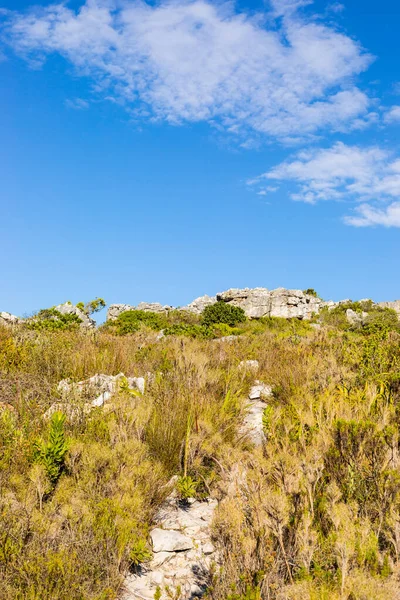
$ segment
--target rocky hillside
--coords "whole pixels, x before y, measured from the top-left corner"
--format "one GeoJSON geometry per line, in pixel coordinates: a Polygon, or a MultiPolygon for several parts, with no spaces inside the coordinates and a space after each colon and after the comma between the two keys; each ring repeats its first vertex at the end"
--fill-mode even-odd
{"type": "Polygon", "coordinates": [[[400,326],[398,304],[367,301],[324,302],[311,291],[228,290],[213,298],[203,297],[180,309],[156,304],[112,305],[107,322],[96,328],[92,315],[106,303],[101,299],[75,306],[70,303],[42,310],[25,320],[1,312],[0,325],[0,600],[187,600],[199,597],[210,600],[400,600],[400,326]]]}

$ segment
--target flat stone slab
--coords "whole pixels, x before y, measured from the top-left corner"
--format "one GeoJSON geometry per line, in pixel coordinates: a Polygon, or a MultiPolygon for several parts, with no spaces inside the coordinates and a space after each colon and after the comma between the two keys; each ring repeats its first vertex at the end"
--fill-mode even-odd
{"type": "Polygon", "coordinates": [[[154,528],[150,534],[154,553],[163,552],[176,552],[193,549],[193,542],[191,538],[175,530],[166,530],[159,528],[154,528]]]}

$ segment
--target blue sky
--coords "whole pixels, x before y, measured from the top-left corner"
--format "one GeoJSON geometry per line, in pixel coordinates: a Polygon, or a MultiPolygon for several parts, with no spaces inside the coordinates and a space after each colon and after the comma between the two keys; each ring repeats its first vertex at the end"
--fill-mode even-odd
{"type": "Polygon", "coordinates": [[[372,297],[377,300],[400,298],[400,283],[395,271],[400,244],[400,74],[398,65],[400,8],[395,0],[336,2],[288,0],[233,3],[179,0],[149,3],[127,0],[91,0],[60,3],[2,0],[0,40],[1,213],[2,285],[0,289],[0,308],[20,315],[67,300],[76,302],[102,295],[108,303],[150,301],[182,305],[205,293],[213,294],[229,287],[315,287],[325,299],[372,297]]]}

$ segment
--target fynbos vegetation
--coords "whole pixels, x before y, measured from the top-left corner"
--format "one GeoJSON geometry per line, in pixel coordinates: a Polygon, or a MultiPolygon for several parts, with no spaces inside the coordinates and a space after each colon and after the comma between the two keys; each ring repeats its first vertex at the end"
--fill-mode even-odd
{"type": "MultiPolygon", "coordinates": [[[[0,598],[24,600],[108,600],[120,598],[127,572],[145,568],[153,556],[149,536],[157,511],[171,490],[167,483],[176,475],[176,492],[183,505],[192,499],[218,498],[212,534],[221,562],[211,567],[208,589],[203,592],[209,600],[387,600],[398,598],[400,555],[400,335],[397,316],[392,310],[353,305],[322,311],[317,328],[310,322],[269,317],[248,321],[241,310],[218,302],[198,317],[178,310],[163,314],[129,310],[99,329],[89,331],[73,326],[42,325],[64,321],[50,310],[31,323],[0,327],[0,598]],[[241,427],[248,408],[248,396],[255,379],[272,387],[273,395],[267,399],[263,417],[264,443],[256,448],[241,427]],[[76,383],[96,374],[125,375],[101,407],[72,391],[63,396],[58,385],[64,378],[76,383]],[[127,378],[145,375],[145,393],[132,390],[127,378]],[[350,324],[345,315],[348,308],[364,317],[350,324]]],[[[155,596],[167,599],[168,591],[160,587],[155,596]]]]}

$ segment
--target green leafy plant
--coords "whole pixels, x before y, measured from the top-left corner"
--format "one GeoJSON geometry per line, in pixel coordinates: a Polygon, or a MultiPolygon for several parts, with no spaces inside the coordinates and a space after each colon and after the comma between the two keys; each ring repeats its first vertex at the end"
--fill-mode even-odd
{"type": "Polygon", "coordinates": [[[68,449],[68,444],[66,440],[64,429],[64,425],[66,417],[62,412],[55,412],[51,418],[48,436],[48,441],[42,439],[38,440],[34,443],[34,457],[35,461],[43,465],[46,471],[48,477],[53,486],[57,483],[64,467],[65,459],[68,449]]]}
{"type": "Polygon", "coordinates": [[[177,481],[176,486],[180,499],[185,501],[190,498],[195,496],[198,484],[192,477],[187,475],[188,476],[181,476],[177,481]]]}
{"type": "Polygon", "coordinates": [[[152,558],[152,552],[149,550],[146,539],[142,538],[138,538],[133,544],[131,548],[129,556],[131,563],[134,567],[138,567],[141,563],[149,562],[152,558]]]}
{"type": "Polygon", "coordinates": [[[83,311],[85,314],[90,315],[94,313],[98,312],[104,308],[105,308],[106,304],[105,300],[102,298],[94,298],[96,299],[90,301],[85,304],[84,302],[80,302],[76,304],[76,307],[83,311]]]}
{"type": "Polygon", "coordinates": [[[167,336],[175,335],[199,339],[210,339],[215,337],[213,332],[211,328],[196,324],[175,324],[164,329],[164,334],[167,336]]]}
{"type": "Polygon", "coordinates": [[[216,324],[224,323],[232,327],[233,327],[239,323],[245,322],[246,318],[245,311],[241,308],[221,301],[215,303],[206,307],[203,312],[202,315],[201,323],[206,326],[210,326],[216,324]]]}
{"type": "Polygon", "coordinates": [[[48,330],[52,331],[67,330],[77,330],[82,321],[79,316],[73,313],[68,313],[64,314],[58,311],[54,308],[40,310],[27,324],[27,328],[35,330],[48,330]]]}

